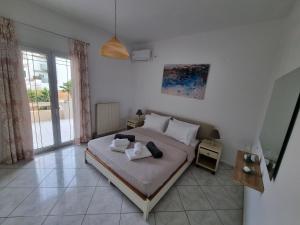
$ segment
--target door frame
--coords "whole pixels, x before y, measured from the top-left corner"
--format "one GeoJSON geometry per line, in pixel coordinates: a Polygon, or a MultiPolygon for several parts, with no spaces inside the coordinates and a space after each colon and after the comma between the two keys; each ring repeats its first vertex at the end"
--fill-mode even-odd
{"type": "MultiPolygon", "coordinates": [[[[55,57],[60,57],[69,58],[68,54],[43,48],[35,47],[26,44],[22,44],[20,48],[20,54],[22,55],[21,51],[29,51],[38,53],[46,55],[47,63],[48,74],[49,88],[50,95],[51,113],[51,117],[53,136],[53,145],[43,147],[34,149],[34,153],[37,154],[47,151],[55,150],[55,149],[73,144],[75,140],[71,140],[67,142],[61,142],[61,137],[60,120],[59,109],[58,92],[57,79],[56,68],[55,57]]],[[[23,61],[22,66],[23,68],[23,61]]]]}

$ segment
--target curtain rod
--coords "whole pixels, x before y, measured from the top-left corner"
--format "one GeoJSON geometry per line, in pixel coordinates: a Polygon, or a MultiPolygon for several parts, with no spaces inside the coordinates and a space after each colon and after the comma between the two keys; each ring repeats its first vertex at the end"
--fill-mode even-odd
{"type": "MultiPolygon", "coordinates": [[[[14,22],[18,23],[25,26],[30,27],[34,29],[49,33],[63,38],[75,40],[79,40],[74,38],[73,37],[69,37],[69,36],[57,33],[53,31],[45,30],[47,29],[37,27],[33,25],[28,24],[18,21],[14,20],[14,22]]],[[[89,44],[90,46],[90,43],[86,42],[88,46],[89,44]]]]}

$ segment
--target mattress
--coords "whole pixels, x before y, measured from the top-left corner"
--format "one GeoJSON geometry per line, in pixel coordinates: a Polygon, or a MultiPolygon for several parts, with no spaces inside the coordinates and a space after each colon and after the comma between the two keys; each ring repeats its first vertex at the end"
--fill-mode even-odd
{"type": "Polygon", "coordinates": [[[108,166],[116,173],[137,190],[148,197],[155,193],[172,175],[178,168],[186,162],[191,163],[195,156],[194,147],[186,145],[158,132],[143,128],[136,128],[121,133],[135,135],[136,141],[145,144],[149,141],[153,141],[156,145],[163,153],[163,157],[159,159],[156,159],[152,157],[131,161],[128,160],[126,154],[118,152],[111,151],[109,147],[113,139],[114,135],[111,135],[99,138],[89,141],[88,146],[89,151],[108,166]]]}

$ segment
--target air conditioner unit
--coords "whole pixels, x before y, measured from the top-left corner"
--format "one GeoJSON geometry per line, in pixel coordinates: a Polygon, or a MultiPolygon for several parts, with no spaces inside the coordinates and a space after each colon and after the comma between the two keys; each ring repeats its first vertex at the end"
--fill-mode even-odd
{"type": "Polygon", "coordinates": [[[151,58],[151,50],[149,49],[144,49],[142,50],[136,50],[132,51],[131,57],[132,61],[149,61],[151,58]]]}

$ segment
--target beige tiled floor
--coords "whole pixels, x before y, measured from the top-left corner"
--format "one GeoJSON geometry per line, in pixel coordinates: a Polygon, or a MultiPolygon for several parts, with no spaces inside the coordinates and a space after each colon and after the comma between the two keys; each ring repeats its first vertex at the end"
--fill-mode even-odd
{"type": "Polygon", "coordinates": [[[127,225],[165,225],[169,224],[176,225],[242,225],[243,208],[243,187],[236,184],[231,178],[232,168],[224,164],[220,165],[219,171],[214,175],[201,168],[191,166],[186,172],[169,191],[152,211],[148,221],[144,221],[140,210],[134,205],[121,193],[114,187],[97,171],[90,166],[84,163],[83,147],[71,146],[56,151],[37,155],[34,161],[16,164],[12,166],[0,165],[0,225],[7,225],[127,225]]]}

